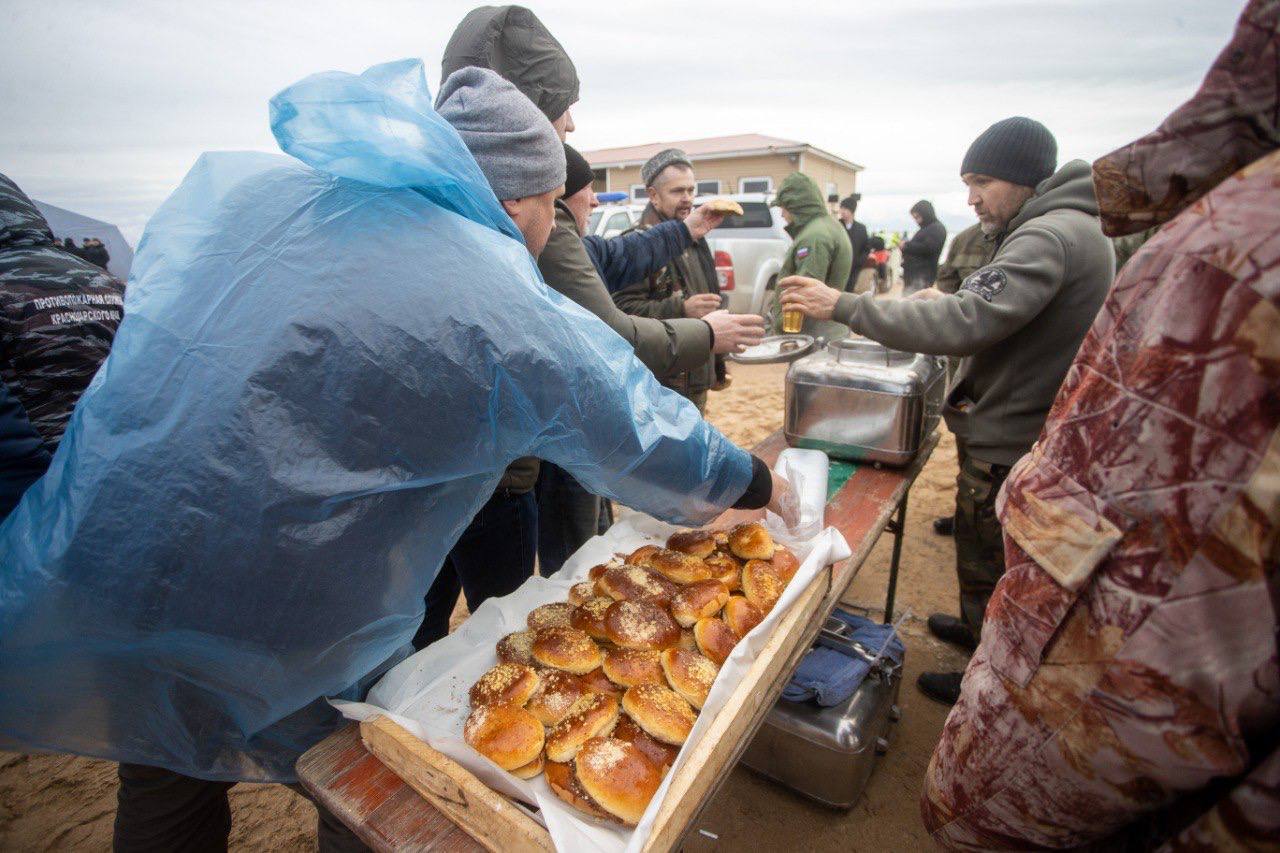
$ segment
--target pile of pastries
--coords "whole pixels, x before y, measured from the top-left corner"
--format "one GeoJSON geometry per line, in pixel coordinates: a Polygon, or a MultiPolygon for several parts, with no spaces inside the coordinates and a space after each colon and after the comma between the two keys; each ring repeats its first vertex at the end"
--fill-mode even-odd
{"type": "Polygon", "coordinates": [[[773,608],[800,565],[794,553],[774,543],[762,524],[750,523],[723,530],[691,530],[675,532],[663,547],[648,545],[590,570],[589,579],[573,586],[568,601],[542,605],[527,615],[527,629],[507,635],[496,644],[498,663],[470,688],[471,712],[463,728],[466,743],[507,771],[527,780],[543,773],[555,794],[587,815],[635,826],[689,734],[722,665],[736,644],[773,608]]]}

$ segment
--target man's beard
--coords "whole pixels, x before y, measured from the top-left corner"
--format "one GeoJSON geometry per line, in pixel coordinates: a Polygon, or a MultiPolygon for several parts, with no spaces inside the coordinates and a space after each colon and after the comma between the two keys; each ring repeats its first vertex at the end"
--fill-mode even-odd
{"type": "Polygon", "coordinates": [[[1001,230],[1001,226],[999,223],[985,220],[980,220],[980,229],[984,235],[989,235],[997,233],[1001,230]]]}

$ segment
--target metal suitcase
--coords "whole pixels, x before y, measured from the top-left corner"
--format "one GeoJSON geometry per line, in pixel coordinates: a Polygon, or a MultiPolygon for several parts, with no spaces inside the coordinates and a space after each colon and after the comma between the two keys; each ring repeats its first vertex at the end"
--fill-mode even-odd
{"type": "Polygon", "coordinates": [[[786,375],[784,434],[789,445],[822,450],[836,458],[896,465],[908,464],[939,422],[946,386],[945,363],[940,358],[891,350],[865,338],[852,337],[829,343],[826,348],[793,362],[786,375]]]}
{"type": "MultiPolygon", "coordinates": [[[[886,661],[875,667],[849,699],[840,705],[824,708],[814,703],[796,703],[779,699],[741,759],[744,766],[821,804],[847,810],[858,801],[874,769],[876,758],[888,750],[891,725],[901,717],[897,703],[902,667],[886,661]]],[[[827,628],[818,641],[829,646],[843,641],[827,628]]],[[[828,625],[844,626],[837,620],[828,620],[828,625]]]]}

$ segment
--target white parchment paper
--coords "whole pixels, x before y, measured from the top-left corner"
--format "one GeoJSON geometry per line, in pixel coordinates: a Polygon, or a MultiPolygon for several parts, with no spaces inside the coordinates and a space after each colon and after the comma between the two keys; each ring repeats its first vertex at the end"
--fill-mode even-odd
{"type": "Polygon", "coordinates": [[[496,662],[495,643],[507,633],[525,629],[527,612],[542,604],[565,600],[572,585],[586,578],[591,567],[646,544],[662,544],[676,528],[643,515],[633,515],[588,542],[551,578],[533,577],[511,595],[486,601],[456,631],[394,667],[372,688],[365,702],[332,701],[345,716],[356,721],[384,714],[463,766],[491,788],[536,807],[559,851],[636,851],[642,846],[669,786],[670,775],[680,768],[714,716],[721,711],[733,686],[742,678],[775,626],[823,566],[850,557],[849,547],[838,531],[829,527],[807,542],[791,544],[802,565],[772,612],[737,645],[722,667],[685,745],[635,830],[591,818],[558,799],[541,776],[527,782],[514,777],[470,748],[463,739],[462,728],[469,713],[468,692],[471,685],[496,662]]]}

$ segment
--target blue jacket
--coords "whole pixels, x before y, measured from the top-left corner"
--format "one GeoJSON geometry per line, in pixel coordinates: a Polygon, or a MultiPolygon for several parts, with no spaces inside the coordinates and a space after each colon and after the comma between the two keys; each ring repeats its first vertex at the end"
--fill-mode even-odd
{"type": "Polygon", "coordinates": [[[594,235],[584,236],[583,241],[588,255],[611,294],[637,282],[664,267],[691,244],[692,238],[687,227],[681,221],[671,220],[642,231],[632,231],[607,239],[594,235]]]}
{"type": "Polygon", "coordinates": [[[10,391],[6,383],[0,380],[0,520],[7,516],[29,486],[43,475],[49,464],[51,455],[45,444],[31,423],[22,404],[10,391]]]}

